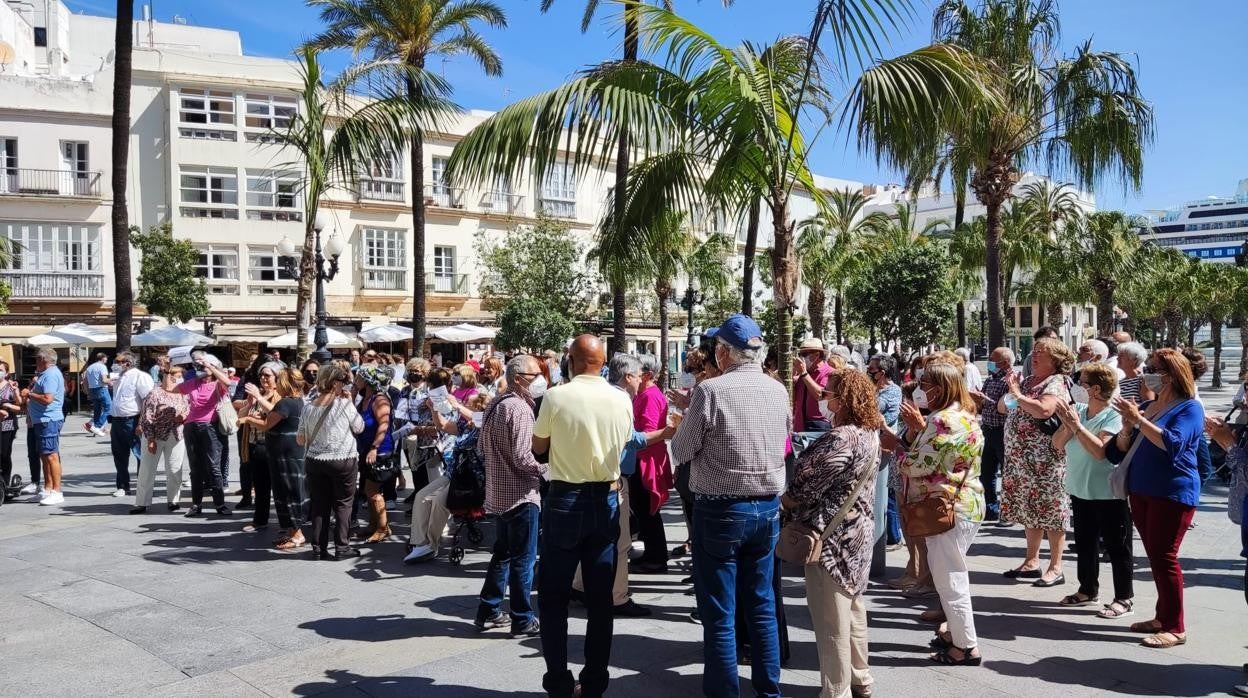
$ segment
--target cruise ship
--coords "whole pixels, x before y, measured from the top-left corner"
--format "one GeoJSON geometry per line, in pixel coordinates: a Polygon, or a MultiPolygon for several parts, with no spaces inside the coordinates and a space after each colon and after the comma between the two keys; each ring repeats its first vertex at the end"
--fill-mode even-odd
{"type": "Polygon", "coordinates": [[[1141,236],[1159,245],[1176,248],[1193,257],[1209,262],[1234,263],[1248,237],[1248,179],[1241,179],[1233,197],[1212,197],[1188,202],[1179,207],[1164,210],[1148,211],[1152,229],[1141,229],[1141,236]]]}

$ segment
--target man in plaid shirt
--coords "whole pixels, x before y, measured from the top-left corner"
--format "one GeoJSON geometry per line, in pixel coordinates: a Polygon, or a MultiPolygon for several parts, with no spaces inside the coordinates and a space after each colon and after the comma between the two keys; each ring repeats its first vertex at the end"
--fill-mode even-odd
{"type": "Polygon", "coordinates": [[[999,520],[997,481],[1003,464],[1004,452],[1004,427],[1006,416],[997,411],[998,402],[1008,391],[1007,378],[1013,370],[1015,356],[1010,348],[1000,347],[992,352],[987,366],[989,375],[983,383],[982,392],[972,394],[980,404],[981,425],[985,438],[981,467],[981,481],[985,490],[986,522],[999,520]]]}
{"type": "Polygon", "coordinates": [[[762,371],[760,364],[765,349],[758,324],[746,315],[732,315],[715,332],[715,357],[724,374],[702,382],[694,389],[686,415],[674,435],[671,446],[676,462],[691,462],[690,486],[695,495],[692,536],[695,586],[704,632],[703,693],[712,696],[738,696],[739,684],[734,621],[738,599],[745,606],[744,615],[750,625],[752,683],[757,695],[780,696],[779,640],[773,584],[774,551],[779,531],[779,493],[783,490],[785,446],[793,422],[785,387],[762,371]]]}
{"type": "Polygon", "coordinates": [[[542,374],[535,358],[528,355],[519,355],[507,363],[506,370],[507,391],[496,397],[486,409],[478,443],[485,467],[485,508],[488,514],[497,515],[497,536],[482,590],[475,623],[481,631],[510,623],[512,635],[537,636],[541,630],[530,600],[538,539],[540,503],[539,487],[547,466],[537,462],[531,448],[534,424],[534,403],[528,388],[542,374]],[[510,587],[510,616],[500,611],[504,593],[510,587]]]}

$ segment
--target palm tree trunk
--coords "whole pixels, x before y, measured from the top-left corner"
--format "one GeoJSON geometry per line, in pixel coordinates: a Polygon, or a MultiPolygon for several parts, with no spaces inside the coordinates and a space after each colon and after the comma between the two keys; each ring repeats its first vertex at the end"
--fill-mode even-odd
{"type": "Polygon", "coordinates": [[[1005,345],[1005,329],[1002,286],[1000,240],[1002,231],[1001,210],[1003,201],[986,202],[986,262],[985,266],[987,282],[986,291],[988,310],[988,340],[987,344],[989,351],[1005,345]]]}
{"type": "Polygon", "coordinates": [[[1240,330],[1241,352],[1241,359],[1239,367],[1239,374],[1241,375],[1248,370],[1248,315],[1241,315],[1236,318],[1240,330]]]}
{"type": "MultiPolygon", "coordinates": [[[[413,347],[412,356],[422,358],[426,333],[427,310],[425,280],[426,268],[425,264],[426,250],[426,209],[423,191],[424,182],[423,153],[423,135],[418,131],[413,131],[410,152],[410,164],[412,175],[412,210],[413,224],[412,247],[413,269],[413,304],[412,313],[413,347]]],[[[419,87],[410,76],[405,78],[407,95],[414,101],[419,99],[419,87]]],[[[422,57],[413,62],[415,67],[423,69],[425,60],[422,57]]]]}
{"type": "Polygon", "coordinates": [[[111,124],[111,182],[113,201],[111,217],[112,229],[112,253],[115,272],[115,321],[116,347],[118,351],[130,349],[134,297],[130,259],[129,225],[127,201],[127,179],[132,77],[133,19],[133,0],[118,0],[115,28],[113,108],[111,124]]]}
{"type": "Polygon", "coordinates": [[[314,254],[315,233],[313,223],[318,209],[314,201],[309,201],[305,226],[305,235],[298,268],[299,272],[297,293],[296,316],[296,354],[299,361],[306,360],[311,351],[309,339],[313,287],[315,282],[314,254]]]}
{"type": "MultiPolygon", "coordinates": [[[[617,281],[611,284],[613,315],[613,334],[611,345],[611,354],[625,352],[627,344],[626,290],[623,284],[617,281]]],[[[637,60],[638,55],[639,40],[638,33],[638,20],[636,7],[625,6],[624,13],[625,30],[623,52],[625,62],[637,60]]],[[[617,192],[627,192],[627,183],[630,167],[630,142],[626,135],[621,134],[618,145],[617,152],[615,185],[617,192]]],[[[615,196],[615,221],[623,221],[626,213],[626,196],[615,196]]]]}
{"type": "Polygon", "coordinates": [[[1046,324],[1056,328],[1060,328],[1064,321],[1064,310],[1062,302],[1049,302],[1046,306],[1045,310],[1046,318],[1046,324]]]}
{"type": "Polygon", "coordinates": [[[1099,336],[1110,336],[1113,332],[1113,316],[1115,283],[1111,281],[1103,281],[1096,285],[1097,313],[1097,330],[1099,336]]]}
{"type": "Polygon", "coordinates": [[[959,347],[964,347],[968,346],[966,314],[966,306],[964,300],[958,300],[956,307],[956,324],[957,342],[959,347]]]}
{"type": "Polygon", "coordinates": [[[1213,366],[1211,380],[1211,388],[1218,388],[1222,387],[1222,372],[1221,359],[1223,346],[1222,339],[1223,320],[1219,317],[1211,320],[1211,335],[1213,350],[1213,366]]]}
{"type": "Polygon", "coordinates": [[[660,331],[660,337],[659,356],[662,368],[660,374],[656,379],[660,386],[665,388],[668,382],[667,378],[669,371],[669,307],[667,301],[668,294],[664,288],[659,288],[657,293],[659,309],[660,331]]]}
{"type": "MultiPolygon", "coordinates": [[[[959,299],[956,308],[956,326],[957,342],[959,347],[968,347],[966,319],[966,307],[964,299],[959,299]]],[[[954,226],[956,231],[964,225],[966,189],[962,188],[954,193],[955,201],[954,226]]]]}
{"type": "Polygon", "coordinates": [[[845,341],[843,329],[844,320],[843,311],[843,296],[839,288],[834,297],[834,319],[836,327],[835,334],[837,343],[841,344],[845,341]]]}
{"type": "Polygon", "coordinates": [[[824,339],[825,329],[826,292],[820,284],[811,284],[808,300],[808,311],[812,335],[820,340],[824,339]]]}
{"type": "Polygon", "coordinates": [[[791,364],[793,341],[793,319],[794,301],[798,277],[798,267],[793,242],[793,225],[788,222],[787,196],[783,190],[777,189],[771,192],[771,207],[774,239],[771,254],[771,264],[773,275],[773,301],[778,319],[777,350],[777,364],[781,370],[787,390],[792,394],[792,373],[785,369],[791,364]]]}
{"type": "MultiPolygon", "coordinates": [[[[760,201],[756,199],[751,202],[748,214],[743,269],[742,292],[742,315],[752,315],[752,300],[755,260],[757,249],[757,241],[760,218],[760,201]]],[[[838,332],[840,326],[838,321],[838,332]]]]}

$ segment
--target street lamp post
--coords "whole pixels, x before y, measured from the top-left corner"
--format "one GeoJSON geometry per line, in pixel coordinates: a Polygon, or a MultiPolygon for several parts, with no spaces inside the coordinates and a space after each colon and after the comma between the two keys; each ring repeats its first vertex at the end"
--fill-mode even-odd
{"type": "MultiPolygon", "coordinates": [[[[330,223],[329,216],[323,211],[318,211],[313,223],[314,236],[315,308],[316,322],[313,339],[315,348],[310,357],[323,364],[331,360],[332,356],[327,348],[328,338],[326,325],[327,315],[325,304],[324,283],[335,278],[339,270],[338,259],[343,250],[343,244],[335,233],[330,233],[323,250],[321,243],[321,233],[330,223]]],[[[291,241],[284,237],[278,245],[279,254],[282,258],[283,271],[297,279],[299,275],[298,266],[294,258],[297,250],[291,241]]]]}
{"type": "Polygon", "coordinates": [[[694,319],[693,312],[694,308],[704,300],[699,288],[699,284],[696,278],[691,277],[688,284],[683,297],[680,301],[680,307],[687,313],[687,337],[686,352],[695,345],[694,319]]]}

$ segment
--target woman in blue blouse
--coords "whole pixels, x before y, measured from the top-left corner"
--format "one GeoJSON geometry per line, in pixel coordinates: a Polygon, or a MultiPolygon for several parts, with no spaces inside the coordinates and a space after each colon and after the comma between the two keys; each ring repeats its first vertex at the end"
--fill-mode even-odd
{"type": "Polygon", "coordinates": [[[1178,350],[1161,348],[1148,358],[1143,379],[1148,388],[1157,395],[1157,399],[1138,406],[1131,400],[1116,397],[1113,406],[1122,415],[1123,430],[1106,444],[1106,456],[1112,462],[1120,464],[1134,447],[1135,453],[1130,457],[1127,484],[1132,518],[1148,556],[1158,593],[1155,619],[1132,624],[1131,630],[1148,634],[1141,644],[1156,648],[1169,648],[1186,642],[1183,612],[1183,577],[1178,558],[1178,551],[1199,503],[1200,483],[1196,454],[1204,431],[1204,412],[1200,400],[1194,399],[1195,387],[1191,366],[1178,350]]]}

